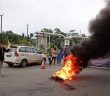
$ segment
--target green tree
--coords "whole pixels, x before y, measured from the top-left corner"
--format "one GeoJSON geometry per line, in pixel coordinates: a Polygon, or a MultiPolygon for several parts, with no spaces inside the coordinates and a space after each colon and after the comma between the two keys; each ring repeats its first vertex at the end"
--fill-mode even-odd
{"type": "Polygon", "coordinates": [[[43,28],[42,30],[41,28],[41,32],[53,33],[53,31],[52,30],[47,28],[43,28]]]}
{"type": "Polygon", "coordinates": [[[82,34],[82,37],[86,37],[86,35],[84,34],[82,34]]]}
{"type": "MultiPolygon", "coordinates": [[[[24,36],[24,34],[20,35],[16,34],[11,31],[6,31],[5,33],[4,31],[2,35],[4,43],[7,45],[8,44],[8,40],[11,44],[18,45],[26,45],[27,43],[27,37],[24,36]]],[[[31,39],[29,37],[29,45],[32,46],[33,46],[33,43],[31,39]]]]}
{"type": "Polygon", "coordinates": [[[56,28],[55,27],[54,32],[60,34],[61,32],[62,31],[58,28],[56,28]]]}
{"type": "Polygon", "coordinates": [[[33,33],[30,33],[30,38],[31,38],[35,35],[33,33]]]}
{"type": "Polygon", "coordinates": [[[62,32],[59,28],[55,28],[54,31],[56,34],[60,34],[66,36],[66,33],[62,32]]]}
{"type": "Polygon", "coordinates": [[[22,35],[23,39],[25,36],[23,32],[22,35]]]}

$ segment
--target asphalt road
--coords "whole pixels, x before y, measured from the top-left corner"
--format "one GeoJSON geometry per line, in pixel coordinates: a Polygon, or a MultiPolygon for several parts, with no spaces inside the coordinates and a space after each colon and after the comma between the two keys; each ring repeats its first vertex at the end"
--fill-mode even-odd
{"type": "Polygon", "coordinates": [[[14,67],[15,68],[10,68],[5,64],[4,63],[3,72],[5,75],[5,77],[4,78],[0,78],[0,96],[110,96],[110,70],[99,69],[93,68],[88,68],[84,69],[81,73],[75,76],[74,77],[72,81],[57,82],[53,80],[49,79],[55,71],[59,69],[61,66],[58,65],[52,66],[47,65],[45,70],[39,68],[41,67],[39,65],[35,65],[24,68],[14,67]]]}

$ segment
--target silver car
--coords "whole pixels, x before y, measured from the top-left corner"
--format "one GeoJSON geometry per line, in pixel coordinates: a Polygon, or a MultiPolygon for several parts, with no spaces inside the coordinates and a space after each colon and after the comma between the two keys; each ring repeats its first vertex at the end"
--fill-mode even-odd
{"type": "Polygon", "coordinates": [[[28,64],[35,63],[40,63],[41,65],[42,61],[46,62],[46,56],[44,54],[38,53],[40,52],[36,49],[28,46],[14,46],[10,48],[10,52],[6,53],[5,54],[5,58],[4,62],[8,64],[10,66],[14,66],[12,65],[17,64],[23,67],[27,66],[28,64]]]}

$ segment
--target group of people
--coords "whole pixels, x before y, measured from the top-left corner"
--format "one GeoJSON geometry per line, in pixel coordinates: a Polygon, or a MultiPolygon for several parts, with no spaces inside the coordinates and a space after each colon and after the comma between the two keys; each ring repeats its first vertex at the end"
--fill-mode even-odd
{"type": "Polygon", "coordinates": [[[51,48],[53,49],[49,49],[48,52],[48,60],[50,65],[54,64],[55,66],[57,60],[57,64],[61,64],[61,62],[64,56],[65,57],[66,57],[68,53],[67,52],[67,48],[63,49],[64,48],[59,48],[55,49],[57,48],[51,48]]]}

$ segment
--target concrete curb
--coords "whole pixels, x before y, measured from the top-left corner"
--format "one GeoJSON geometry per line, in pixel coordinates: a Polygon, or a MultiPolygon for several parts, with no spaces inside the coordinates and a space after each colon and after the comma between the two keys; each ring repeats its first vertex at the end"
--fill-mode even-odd
{"type": "Polygon", "coordinates": [[[105,67],[93,66],[88,66],[91,68],[96,68],[103,69],[110,70],[110,67],[105,67]]]}

